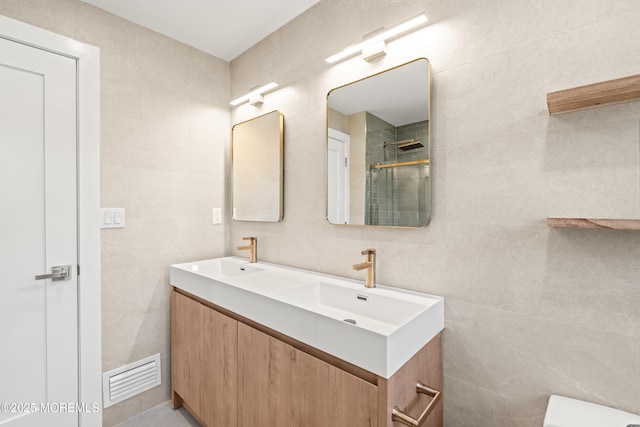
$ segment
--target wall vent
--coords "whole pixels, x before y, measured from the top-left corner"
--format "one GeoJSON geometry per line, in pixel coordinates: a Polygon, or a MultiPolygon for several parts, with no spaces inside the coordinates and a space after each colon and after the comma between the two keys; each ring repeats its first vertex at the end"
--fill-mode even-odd
{"type": "Polygon", "coordinates": [[[103,374],[103,407],[105,408],[143,392],[161,384],[161,372],[160,353],[122,367],[110,371],[103,374]]]}

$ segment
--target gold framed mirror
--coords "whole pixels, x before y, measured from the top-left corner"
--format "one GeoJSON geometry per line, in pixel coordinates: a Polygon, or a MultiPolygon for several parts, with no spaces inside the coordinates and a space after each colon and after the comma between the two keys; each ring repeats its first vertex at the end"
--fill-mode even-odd
{"type": "Polygon", "coordinates": [[[431,96],[431,67],[427,58],[420,58],[412,61],[331,90],[327,97],[327,221],[337,225],[358,225],[392,227],[426,227],[431,219],[431,149],[430,126],[431,96]]]}
{"type": "Polygon", "coordinates": [[[283,199],[284,187],[284,117],[280,111],[274,111],[232,126],[232,219],[239,221],[279,222],[283,219],[284,207],[283,199]]]}

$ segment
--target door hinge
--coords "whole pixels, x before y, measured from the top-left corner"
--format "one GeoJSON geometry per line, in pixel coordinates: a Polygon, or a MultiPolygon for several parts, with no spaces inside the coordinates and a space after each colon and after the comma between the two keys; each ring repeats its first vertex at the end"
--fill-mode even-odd
{"type": "Polygon", "coordinates": [[[80,267],[81,266],[77,265],[77,276],[81,275],[80,274],[80,267]]]}
{"type": "Polygon", "coordinates": [[[345,168],[348,167],[348,158],[345,157],[344,160],[344,164],[345,168]]]}

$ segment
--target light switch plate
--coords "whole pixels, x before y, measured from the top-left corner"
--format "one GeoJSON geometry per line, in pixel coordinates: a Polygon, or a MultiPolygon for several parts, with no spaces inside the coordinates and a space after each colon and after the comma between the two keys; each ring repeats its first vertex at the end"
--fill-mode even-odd
{"type": "Polygon", "coordinates": [[[213,224],[221,224],[222,222],[222,213],[221,208],[212,208],[212,220],[213,224]]]}
{"type": "Polygon", "coordinates": [[[125,228],[125,208],[101,208],[101,228],[125,228]]]}

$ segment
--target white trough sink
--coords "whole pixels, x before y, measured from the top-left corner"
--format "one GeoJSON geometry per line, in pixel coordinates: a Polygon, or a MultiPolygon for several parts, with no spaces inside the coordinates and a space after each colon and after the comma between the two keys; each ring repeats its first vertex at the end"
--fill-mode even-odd
{"type": "Polygon", "coordinates": [[[264,270],[253,264],[245,262],[232,258],[222,258],[220,259],[214,259],[198,263],[190,263],[192,271],[204,276],[214,278],[216,277],[221,278],[225,277],[228,278],[264,270]]]}
{"type": "Polygon", "coordinates": [[[385,378],[389,378],[407,361],[444,328],[444,301],[441,297],[380,285],[371,289],[364,287],[363,283],[339,277],[266,263],[249,264],[246,259],[230,257],[173,265],[170,270],[171,285],[218,305],[385,378]]]}

